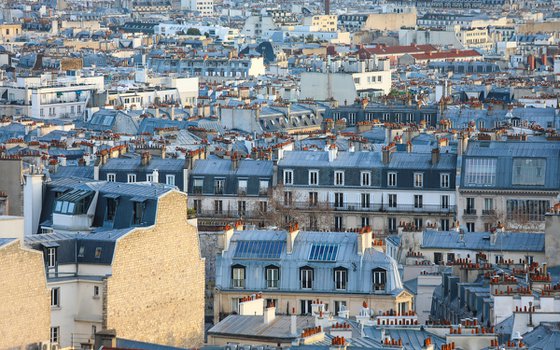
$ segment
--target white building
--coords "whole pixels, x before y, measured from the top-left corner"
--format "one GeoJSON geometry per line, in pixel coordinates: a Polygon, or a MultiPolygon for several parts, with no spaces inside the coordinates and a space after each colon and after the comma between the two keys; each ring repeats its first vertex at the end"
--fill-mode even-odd
{"type": "Polygon", "coordinates": [[[181,9],[185,10],[189,10],[195,12],[199,12],[201,16],[212,16],[214,12],[214,4],[213,0],[181,0],[181,9]]]}

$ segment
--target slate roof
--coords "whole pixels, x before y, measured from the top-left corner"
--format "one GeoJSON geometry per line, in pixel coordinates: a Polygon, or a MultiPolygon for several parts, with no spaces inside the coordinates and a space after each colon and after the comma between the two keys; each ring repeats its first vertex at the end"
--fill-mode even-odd
{"type": "Polygon", "coordinates": [[[463,240],[461,241],[459,232],[455,231],[445,231],[447,232],[428,230],[424,230],[423,235],[422,248],[429,249],[459,249],[482,251],[509,251],[532,252],[544,252],[545,233],[502,233],[498,232],[495,244],[491,245],[490,233],[486,232],[468,232],[463,235],[463,240]]]}

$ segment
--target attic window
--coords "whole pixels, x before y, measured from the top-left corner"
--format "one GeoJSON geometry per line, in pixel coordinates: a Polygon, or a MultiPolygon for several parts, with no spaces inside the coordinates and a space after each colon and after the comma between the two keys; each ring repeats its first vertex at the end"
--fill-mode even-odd
{"type": "Polygon", "coordinates": [[[78,254],[78,257],[84,257],[85,253],[84,255],[85,251],[85,247],[84,246],[80,246],[78,254]]]}
{"type": "Polygon", "coordinates": [[[97,247],[95,251],[95,257],[96,259],[100,259],[101,257],[102,252],[102,248],[101,247],[97,247]]]}

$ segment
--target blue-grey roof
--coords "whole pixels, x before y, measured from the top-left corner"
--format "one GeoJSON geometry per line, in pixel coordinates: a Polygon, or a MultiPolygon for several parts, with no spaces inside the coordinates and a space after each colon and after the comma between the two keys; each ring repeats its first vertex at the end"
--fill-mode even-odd
{"type": "Polygon", "coordinates": [[[51,178],[72,177],[84,178],[89,179],[93,179],[94,175],[94,171],[93,166],[58,166],[58,167],[55,173],[50,174],[51,178]]]}
{"type": "Polygon", "coordinates": [[[0,247],[1,247],[5,245],[9,244],[16,240],[15,238],[0,238],[0,247]]]}
{"type": "Polygon", "coordinates": [[[278,162],[279,166],[288,167],[320,167],[349,168],[367,168],[382,167],[381,158],[380,154],[375,152],[339,152],[336,158],[331,162],[329,162],[328,151],[291,151],[289,152],[284,152],[284,157],[278,162]]]}
{"type": "Polygon", "coordinates": [[[225,159],[207,159],[203,160],[196,160],[194,168],[191,172],[193,176],[212,175],[221,175],[225,176],[228,175],[249,176],[272,176],[273,172],[273,162],[271,161],[246,159],[240,160],[237,169],[233,169],[232,166],[231,160],[225,159]]]}
{"type": "Polygon", "coordinates": [[[458,249],[482,251],[511,251],[534,252],[544,252],[545,237],[544,233],[516,233],[500,232],[494,233],[497,235],[495,244],[491,244],[490,233],[486,232],[470,232],[464,233],[462,241],[461,241],[459,232],[455,231],[441,231],[425,230],[423,233],[422,247],[428,249],[458,249]]]}
{"type": "Polygon", "coordinates": [[[131,158],[111,158],[101,167],[105,171],[133,171],[141,167],[145,171],[151,172],[156,169],[159,171],[180,172],[184,167],[185,161],[181,159],[167,158],[163,159],[159,158],[152,158],[148,164],[142,166],[142,161],[141,157],[135,157],[131,158]]]}
{"type": "Polygon", "coordinates": [[[230,269],[232,265],[241,264],[248,270],[246,275],[256,277],[246,280],[246,289],[258,291],[265,288],[264,273],[259,273],[266,265],[275,264],[282,270],[280,274],[280,290],[287,292],[301,292],[300,286],[299,271],[301,267],[307,266],[314,269],[314,285],[311,293],[329,292],[333,290],[333,282],[332,275],[334,267],[343,267],[348,269],[348,284],[347,293],[372,294],[372,269],[381,268],[387,272],[386,293],[394,295],[403,292],[403,287],[395,260],[384,253],[372,248],[367,248],[363,255],[358,255],[358,234],[353,232],[319,232],[301,231],[296,236],[291,254],[287,254],[286,247],[287,232],[280,230],[245,230],[235,232],[232,236],[229,249],[221,256],[217,256],[217,268],[216,285],[223,289],[229,289],[231,285],[231,276],[230,269]],[[257,240],[261,248],[268,242],[267,252],[281,250],[280,254],[264,254],[254,253],[249,257],[245,254],[239,254],[237,247],[257,240]]]}

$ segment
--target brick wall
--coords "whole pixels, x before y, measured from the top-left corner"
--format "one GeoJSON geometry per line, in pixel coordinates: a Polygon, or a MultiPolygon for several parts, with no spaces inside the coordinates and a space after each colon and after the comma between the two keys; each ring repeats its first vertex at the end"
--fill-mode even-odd
{"type": "Polygon", "coordinates": [[[19,240],[0,248],[0,273],[1,279],[0,286],[0,332],[0,349],[20,347],[24,348],[28,345],[50,340],[50,293],[47,287],[42,253],[20,248],[19,240]]]}
{"type": "Polygon", "coordinates": [[[173,190],[159,199],[155,227],[135,230],[119,240],[114,255],[112,276],[107,279],[106,329],[116,329],[117,337],[174,346],[189,347],[199,346],[203,341],[204,299],[204,284],[205,280],[204,261],[201,257],[197,229],[187,223],[187,195],[173,190]]]}

